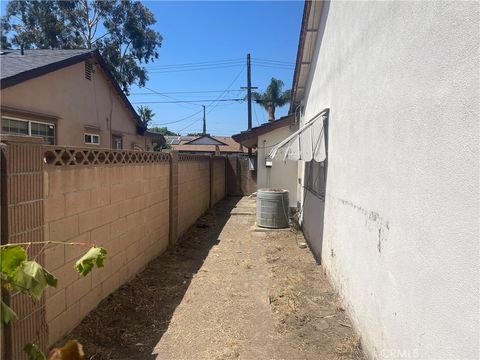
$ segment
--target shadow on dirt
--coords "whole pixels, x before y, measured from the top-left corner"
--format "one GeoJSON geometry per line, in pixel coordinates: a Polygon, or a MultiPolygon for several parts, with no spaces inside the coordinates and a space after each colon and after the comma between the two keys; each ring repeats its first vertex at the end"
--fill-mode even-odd
{"type": "Polygon", "coordinates": [[[146,269],[101,302],[68,337],[82,342],[87,359],[154,359],[156,355],[151,355],[154,348],[168,328],[175,309],[181,302],[190,284],[192,277],[198,272],[212,247],[219,243],[218,237],[230,216],[230,212],[241,198],[229,198],[222,201],[203,215],[179,240],[175,246],[151,262],[146,269]]]}

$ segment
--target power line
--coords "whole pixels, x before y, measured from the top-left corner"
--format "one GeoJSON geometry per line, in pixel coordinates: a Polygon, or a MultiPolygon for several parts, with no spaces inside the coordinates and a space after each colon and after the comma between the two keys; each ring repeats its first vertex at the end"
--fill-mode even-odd
{"type": "Polygon", "coordinates": [[[226,93],[234,84],[238,79],[243,72],[245,68],[245,66],[244,65],[238,74],[237,74],[233,80],[229,85],[225,91],[218,97],[217,98],[215,106],[214,104],[213,106],[214,102],[210,103],[207,107],[214,106],[206,113],[208,113],[212,112],[219,103],[217,100],[220,99],[224,98],[223,97],[226,93]]]}
{"type": "MultiPolygon", "coordinates": [[[[169,99],[176,100],[176,101],[180,100],[180,99],[167,95],[164,94],[156,91],[146,86],[145,87],[146,89],[152,92],[157,95],[162,96],[169,99]]],[[[192,107],[187,106],[180,103],[177,104],[183,108],[192,109],[192,107]]],[[[195,106],[197,106],[196,104],[195,106]]]]}
{"type": "Polygon", "coordinates": [[[241,65],[244,65],[239,63],[234,65],[215,66],[196,68],[177,69],[175,70],[148,70],[149,73],[156,74],[164,73],[185,72],[199,71],[208,70],[215,70],[229,68],[243,66],[241,65]]]}
{"type": "Polygon", "coordinates": [[[255,61],[269,63],[281,63],[290,65],[294,65],[296,63],[292,62],[282,61],[278,60],[268,59],[256,58],[252,58],[253,61],[255,61]]]}
{"type": "MultiPolygon", "coordinates": [[[[176,131],[179,133],[185,130],[193,125],[197,122],[202,120],[203,119],[198,119],[196,120],[180,130],[176,131]]],[[[203,109],[202,110],[203,112],[203,109]]]]}
{"type": "Polygon", "coordinates": [[[203,111],[203,108],[197,112],[183,118],[173,121],[165,123],[157,123],[151,124],[154,126],[167,125],[175,123],[181,122],[190,118],[198,114],[203,111]]]}
{"type": "Polygon", "coordinates": [[[257,67],[262,67],[271,68],[287,70],[294,70],[294,68],[293,66],[291,67],[275,65],[269,65],[259,64],[254,62],[253,65],[257,67]]]}
{"type": "Polygon", "coordinates": [[[182,91],[164,92],[160,92],[156,91],[155,93],[131,93],[130,96],[137,95],[150,95],[154,96],[154,95],[175,94],[193,94],[200,93],[198,94],[208,93],[212,93],[233,92],[237,92],[244,91],[240,89],[238,90],[214,90],[194,91],[182,91]]]}
{"type": "Polygon", "coordinates": [[[152,67],[164,68],[179,67],[187,67],[191,66],[195,67],[200,66],[205,66],[222,63],[234,63],[238,62],[242,63],[244,59],[240,58],[236,58],[238,59],[217,60],[198,62],[187,63],[169,64],[153,66],[152,67]]]}
{"type": "Polygon", "coordinates": [[[192,100],[182,100],[162,101],[152,101],[136,102],[131,103],[133,104],[146,104],[165,103],[194,103],[199,102],[220,101],[224,102],[225,101],[244,101],[244,99],[242,98],[233,98],[231,99],[218,99],[220,100],[212,99],[192,100]]]}

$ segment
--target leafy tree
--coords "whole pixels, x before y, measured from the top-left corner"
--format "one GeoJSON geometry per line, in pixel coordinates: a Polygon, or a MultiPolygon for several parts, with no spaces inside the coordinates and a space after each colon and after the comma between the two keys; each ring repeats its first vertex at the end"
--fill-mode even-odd
{"type": "Polygon", "coordinates": [[[137,109],[138,112],[141,120],[144,124],[147,128],[148,126],[148,125],[153,119],[155,115],[155,114],[150,107],[141,105],[137,109]]]}
{"type": "Polygon", "coordinates": [[[168,129],[167,127],[157,127],[158,126],[150,128],[149,129],[150,131],[159,133],[165,136],[178,136],[180,135],[176,133],[169,130],[168,129]]]}
{"type": "Polygon", "coordinates": [[[268,113],[269,117],[269,121],[275,121],[275,113],[276,107],[281,107],[285,105],[290,102],[291,90],[281,91],[284,85],[283,81],[273,78],[272,77],[271,81],[266,90],[263,94],[256,92],[252,92],[252,96],[255,102],[263,107],[268,113]]]}
{"type": "Polygon", "coordinates": [[[196,132],[198,133],[188,133],[187,136],[201,136],[205,135],[201,132],[196,132]]]}
{"type": "Polygon", "coordinates": [[[151,27],[156,21],[152,12],[139,1],[123,0],[82,0],[60,1],[11,0],[6,5],[5,14],[1,20],[0,44],[2,48],[18,47],[23,46],[27,49],[76,49],[80,48],[97,49],[105,59],[110,71],[126,93],[133,82],[143,87],[148,79],[147,70],[142,64],[151,62],[158,57],[157,49],[162,45],[162,36],[151,27]]]}

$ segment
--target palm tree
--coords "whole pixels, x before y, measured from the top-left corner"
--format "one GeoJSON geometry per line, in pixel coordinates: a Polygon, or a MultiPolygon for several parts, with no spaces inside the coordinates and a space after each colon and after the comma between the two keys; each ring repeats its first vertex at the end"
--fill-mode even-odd
{"type": "Polygon", "coordinates": [[[275,111],[276,107],[281,107],[290,102],[291,90],[281,91],[284,85],[283,81],[278,79],[272,78],[270,83],[267,88],[265,92],[262,94],[256,92],[252,92],[252,96],[255,102],[263,107],[268,113],[269,117],[269,121],[275,121],[275,111]]]}
{"type": "Polygon", "coordinates": [[[155,114],[152,110],[152,109],[147,106],[142,105],[137,108],[141,120],[145,125],[147,128],[149,124],[152,121],[155,114]]]}

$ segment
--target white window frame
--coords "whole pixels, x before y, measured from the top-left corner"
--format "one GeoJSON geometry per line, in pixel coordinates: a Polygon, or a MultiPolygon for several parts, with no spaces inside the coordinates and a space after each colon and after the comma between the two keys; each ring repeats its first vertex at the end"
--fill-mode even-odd
{"type": "Polygon", "coordinates": [[[84,143],[90,145],[100,145],[100,136],[99,134],[89,133],[84,133],[84,143]],[[90,136],[91,136],[93,142],[93,138],[96,137],[98,138],[98,143],[92,142],[87,142],[85,138],[87,135],[90,136]]]}
{"type": "Polygon", "coordinates": [[[123,148],[123,136],[121,135],[112,135],[112,141],[113,139],[112,147],[113,149],[118,150],[122,150],[123,148]],[[119,139],[121,147],[119,149],[117,146],[117,142],[119,139]]]}
{"type": "MultiPolygon", "coordinates": [[[[19,118],[11,116],[6,115],[2,115],[1,118],[11,120],[20,121],[28,123],[28,135],[14,135],[17,136],[32,136],[31,131],[31,124],[33,123],[45,125],[49,126],[53,126],[53,134],[54,132],[53,139],[54,146],[56,142],[56,124],[47,122],[43,122],[34,120],[31,120],[23,118],[19,118]]],[[[0,132],[2,131],[0,127],[0,132]]],[[[5,135],[9,135],[11,134],[7,134],[5,135]]],[[[37,136],[39,135],[34,135],[37,136]]]]}

